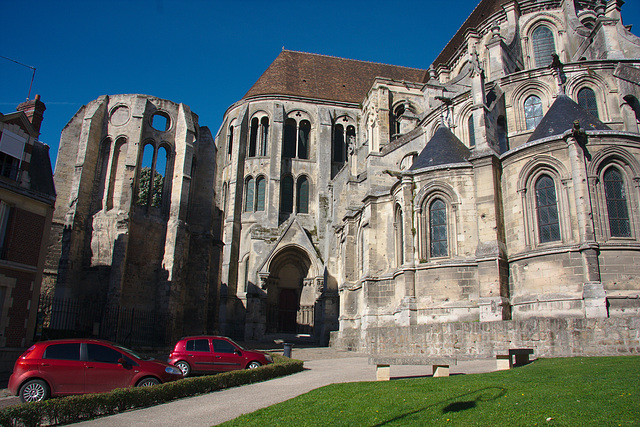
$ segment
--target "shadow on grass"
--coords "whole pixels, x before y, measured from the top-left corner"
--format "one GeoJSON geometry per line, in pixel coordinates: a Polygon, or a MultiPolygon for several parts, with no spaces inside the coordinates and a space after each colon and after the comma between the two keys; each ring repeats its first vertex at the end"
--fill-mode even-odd
{"type": "Polygon", "coordinates": [[[431,404],[419,409],[411,411],[383,422],[374,425],[371,427],[380,427],[390,423],[396,422],[436,407],[447,404],[442,410],[443,413],[458,412],[476,408],[479,403],[490,401],[500,398],[506,394],[506,389],[501,387],[487,387],[437,402],[431,404]]]}

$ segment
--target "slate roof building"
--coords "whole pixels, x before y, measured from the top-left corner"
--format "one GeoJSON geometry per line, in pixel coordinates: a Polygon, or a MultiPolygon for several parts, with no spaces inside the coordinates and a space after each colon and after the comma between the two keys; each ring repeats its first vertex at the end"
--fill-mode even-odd
{"type": "MultiPolygon", "coordinates": [[[[214,332],[247,340],[302,337],[344,348],[375,352],[457,355],[490,354],[511,346],[535,347],[538,355],[613,354],[638,348],[637,333],[640,311],[640,188],[640,40],[623,24],[620,1],[482,0],[432,64],[418,69],[284,50],[242,98],[228,108],[213,143],[185,106],[140,95],[122,95],[97,101],[73,119],[62,138],[60,159],[65,148],[86,144],[87,180],[79,177],[78,163],[58,164],[56,171],[76,173],[75,182],[88,187],[62,194],[72,202],[54,217],[75,242],[67,253],[77,277],[101,281],[101,295],[120,304],[146,303],[149,309],[173,315],[171,335],[214,332]],[[161,203],[148,190],[141,199],[144,146],[166,147],[168,181],[159,184],[161,203]],[[121,180],[113,154],[99,155],[99,141],[116,141],[120,133],[129,141],[121,180]],[[162,114],[168,124],[155,132],[149,127],[154,114],[162,114]],[[137,236],[147,236],[148,248],[134,242],[134,223],[137,236]],[[110,212],[110,196],[120,203],[119,211],[110,212]],[[600,338],[615,335],[617,345],[600,338]],[[115,128],[131,123],[128,133],[115,128]]],[[[65,287],[58,274],[56,292],[65,287]]]]}
{"type": "Polygon", "coordinates": [[[0,115],[0,372],[10,372],[16,359],[26,347],[35,339],[38,304],[46,254],[49,233],[56,197],[48,146],[39,141],[40,129],[46,107],[38,94],[34,99],[21,103],[15,112],[0,115]]]}

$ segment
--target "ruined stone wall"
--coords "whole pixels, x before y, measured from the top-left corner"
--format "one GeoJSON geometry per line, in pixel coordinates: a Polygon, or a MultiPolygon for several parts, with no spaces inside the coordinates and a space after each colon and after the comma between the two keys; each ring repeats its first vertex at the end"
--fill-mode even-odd
{"type": "Polygon", "coordinates": [[[56,187],[63,198],[56,207],[47,268],[47,286],[55,287],[55,296],[141,310],[171,320],[157,327],[178,335],[183,334],[183,314],[192,312],[190,307],[198,304],[197,326],[190,325],[191,331],[204,332],[208,326],[209,287],[216,288],[217,276],[208,274],[217,249],[213,243],[213,188],[212,179],[215,175],[215,147],[208,129],[199,127],[198,118],[186,105],[145,95],[103,96],[82,108],[63,130],[55,178],[56,187]],[[195,274],[187,281],[186,266],[190,249],[190,219],[198,236],[209,236],[197,249],[204,260],[204,274],[195,274]],[[162,178],[153,185],[161,185],[145,200],[140,197],[142,169],[151,165],[162,178]],[[196,182],[195,173],[199,155],[202,168],[201,181],[196,182]]]}
{"type": "Polygon", "coordinates": [[[578,319],[574,318],[552,319],[535,318],[519,321],[447,323],[401,327],[376,328],[372,327],[362,331],[354,330],[344,330],[332,333],[331,346],[338,348],[369,353],[379,353],[387,355],[416,355],[428,357],[455,357],[459,359],[491,358],[498,354],[504,354],[511,348],[534,348],[534,357],[614,356],[629,354],[638,354],[640,350],[640,316],[603,319],[578,319]]]}

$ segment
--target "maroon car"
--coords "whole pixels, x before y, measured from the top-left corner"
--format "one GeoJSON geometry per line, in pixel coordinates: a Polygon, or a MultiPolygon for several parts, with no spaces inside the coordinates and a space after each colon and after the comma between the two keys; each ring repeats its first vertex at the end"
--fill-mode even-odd
{"type": "Polygon", "coordinates": [[[91,339],[63,339],[36,343],[18,358],[9,381],[9,391],[13,394],[18,395],[23,402],[30,402],[44,400],[51,396],[106,392],[114,389],[135,386],[149,386],[183,378],[182,372],[174,366],[158,360],[147,358],[121,346],[106,341],[91,339]]]}
{"type": "Polygon", "coordinates": [[[242,369],[253,369],[273,362],[272,357],[268,354],[256,351],[246,350],[229,338],[217,336],[194,336],[183,338],[177,342],[169,357],[169,362],[179,368],[185,376],[194,373],[214,373],[242,369]]]}

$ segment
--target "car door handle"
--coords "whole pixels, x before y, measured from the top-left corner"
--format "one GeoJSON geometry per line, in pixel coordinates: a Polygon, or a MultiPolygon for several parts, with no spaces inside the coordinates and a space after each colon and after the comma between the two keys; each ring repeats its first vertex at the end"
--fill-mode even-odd
{"type": "Polygon", "coordinates": [[[86,366],[87,369],[92,369],[95,367],[91,366],[86,366]]]}
{"type": "Polygon", "coordinates": [[[51,365],[47,363],[44,363],[40,365],[43,367],[50,367],[51,365]]]}

